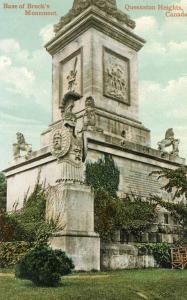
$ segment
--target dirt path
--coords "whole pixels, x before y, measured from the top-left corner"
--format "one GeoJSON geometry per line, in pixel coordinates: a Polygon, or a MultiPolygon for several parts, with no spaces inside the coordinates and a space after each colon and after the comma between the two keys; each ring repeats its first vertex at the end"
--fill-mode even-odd
{"type": "Polygon", "coordinates": [[[13,277],[16,276],[12,273],[0,273],[0,277],[13,277]]]}

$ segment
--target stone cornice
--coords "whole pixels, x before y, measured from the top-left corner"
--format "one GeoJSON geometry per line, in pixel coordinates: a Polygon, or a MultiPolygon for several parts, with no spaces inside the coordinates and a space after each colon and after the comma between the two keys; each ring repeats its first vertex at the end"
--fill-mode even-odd
{"type": "Polygon", "coordinates": [[[59,22],[54,26],[54,31],[57,32],[63,27],[70,22],[76,17],[79,15],[89,7],[94,6],[105,13],[108,16],[114,17],[119,23],[124,24],[129,27],[133,29],[134,29],[136,25],[134,21],[125,13],[117,8],[116,0],[85,0],[74,0],[73,6],[67,14],[61,17],[59,22]]]}
{"type": "MultiPolygon", "coordinates": [[[[100,152],[106,152],[116,156],[123,157],[128,159],[133,160],[152,165],[156,165],[167,168],[173,168],[178,167],[185,164],[185,159],[179,158],[174,159],[168,154],[163,158],[160,151],[146,146],[144,146],[127,141],[126,140],[122,147],[121,143],[122,139],[105,134],[101,133],[91,132],[86,132],[86,136],[88,143],[88,149],[96,150],[100,152]]],[[[22,160],[22,158],[16,163],[5,170],[3,170],[7,177],[11,176],[18,173],[46,164],[50,162],[56,161],[56,158],[51,155],[50,151],[50,147],[46,147],[41,150],[34,153],[34,157],[28,160],[22,160]]]]}
{"type": "Polygon", "coordinates": [[[53,55],[59,51],[69,43],[90,28],[94,28],[112,38],[131,48],[136,51],[138,51],[144,46],[145,40],[141,38],[130,30],[118,22],[114,18],[107,16],[97,8],[92,6],[79,15],[68,24],[61,29],[52,40],[48,42],[45,46],[47,51],[52,55],[53,55]]]}
{"type": "Polygon", "coordinates": [[[141,161],[141,157],[143,157],[147,159],[147,164],[150,164],[154,165],[153,161],[162,163],[167,164],[173,166],[178,166],[185,165],[185,159],[180,157],[173,158],[170,154],[166,154],[163,158],[160,151],[147,146],[145,146],[131,142],[127,140],[124,142],[123,146],[119,143],[123,140],[116,137],[115,137],[98,133],[97,136],[94,134],[90,132],[91,133],[88,132],[87,136],[88,144],[95,144],[97,149],[97,151],[99,151],[98,147],[100,144],[101,148],[105,147],[113,149],[114,151],[113,155],[121,156],[122,155],[116,154],[122,152],[126,153],[130,153],[138,156],[138,161],[142,162],[141,161]],[[149,160],[153,162],[151,164],[149,161],[149,160]]]}

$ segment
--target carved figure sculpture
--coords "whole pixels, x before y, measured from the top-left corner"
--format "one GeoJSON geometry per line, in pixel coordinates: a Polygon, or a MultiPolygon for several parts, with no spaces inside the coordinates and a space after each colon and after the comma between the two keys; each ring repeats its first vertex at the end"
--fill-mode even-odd
{"type": "Polygon", "coordinates": [[[75,88],[76,84],[77,71],[76,68],[78,59],[77,57],[75,58],[74,69],[72,70],[70,70],[70,72],[68,76],[67,75],[68,85],[68,90],[74,92],[75,92],[74,86],[75,88]]]}
{"type": "Polygon", "coordinates": [[[87,99],[86,97],[85,106],[85,113],[83,119],[84,125],[84,129],[87,129],[89,126],[94,127],[96,124],[96,118],[95,107],[95,103],[93,97],[88,97],[87,99]]]}
{"type": "Polygon", "coordinates": [[[17,143],[14,143],[13,146],[13,154],[15,159],[19,158],[21,155],[21,151],[26,152],[25,158],[27,159],[31,156],[32,152],[32,145],[27,143],[26,143],[24,135],[21,133],[19,132],[16,134],[17,138],[17,143]]]}
{"type": "Polygon", "coordinates": [[[107,90],[106,93],[110,96],[115,97],[121,100],[122,100],[127,91],[127,83],[124,78],[125,78],[125,75],[119,65],[116,64],[107,69],[106,85],[107,90]]]}
{"type": "Polygon", "coordinates": [[[81,96],[78,93],[70,91],[69,92],[65,94],[62,100],[61,106],[61,110],[62,114],[67,113],[72,113],[72,112],[74,105],[75,101],[79,100],[81,96]]]}
{"type": "Polygon", "coordinates": [[[61,175],[57,182],[80,183],[84,183],[83,168],[83,141],[82,137],[75,136],[76,117],[74,114],[69,112],[69,113],[65,115],[62,127],[54,132],[53,137],[52,154],[57,157],[58,161],[61,165],[61,175]]]}
{"type": "Polygon", "coordinates": [[[165,139],[164,139],[158,143],[158,148],[161,152],[163,154],[167,153],[167,151],[165,149],[170,146],[172,146],[172,151],[168,154],[174,154],[172,155],[178,156],[179,154],[179,145],[180,141],[179,139],[175,139],[173,128],[168,128],[165,134],[165,139]]]}

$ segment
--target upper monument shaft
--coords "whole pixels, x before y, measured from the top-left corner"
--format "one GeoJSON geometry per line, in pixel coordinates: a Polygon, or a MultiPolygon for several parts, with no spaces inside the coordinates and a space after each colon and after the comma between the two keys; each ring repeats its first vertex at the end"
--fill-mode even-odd
{"type": "Polygon", "coordinates": [[[97,5],[98,5],[104,8],[104,7],[108,7],[112,9],[117,9],[117,7],[116,0],[74,0],[73,7],[74,9],[75,7],[75,9],[79,7],[83,8],[84,7],[92,4],[97,5]]]}
{"type": "Polygon", "coordinates": [[[123,12],[119,10],[118,11],[116,0],[74,0],[72,9],[64,16],[62,16],[59,23],[55,25],[54,29],[56,33],[57,32],[67,24],[69,23],[75,18],[83,12],[90,7],[96,7],[100,10],[104,11],[109,17],[112,17],[116,19],[119,23],[124,24],[129,27],[133,29],[135,26],[135,22],[129,18],[129,16],[123,12]]]}

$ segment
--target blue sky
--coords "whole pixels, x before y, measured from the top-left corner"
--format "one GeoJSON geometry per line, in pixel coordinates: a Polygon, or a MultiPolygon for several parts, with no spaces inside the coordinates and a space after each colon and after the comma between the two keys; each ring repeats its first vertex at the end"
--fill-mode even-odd
{"type": "MultiPolygon", "coordinates": [[[[73,0],[48,0],[40,2],[50,4],[52,11],[57,11],[58,16],[52,17],[45,17],[24,16],[23,10],[11,10],[3,9],[4,1],[0,0],[0,18],[1,22],[0,41],[0,158],[0,170],[7,167],[12,158],[12,144],[16,141],[16,131],[23,132],[28,142],[33,144],[33,149],[38,149],[40,145],[40,133],[46,129],[51,120],[51,79],[52,73],[51,58],[42,46],[52,35],[52,25],[58,22],[59,18],[71,8],[73,0]]],[[[135,32],[145,38],[147,42],[145,46],[139,53],[139,87],[140,109],[140,119],[152,132],[152,146],[156,148],[156,143],[164,137],[165,129],[173,127],[177,137],[181,139],[180,150],[180,155],[187,158],[187,17],[179,18],[166,18],[164,11],[131,10],[127,13],[136,21],[137,25],[135,32]]],[[[117,0],[118,7],[125,12],[125,5],[155,5],[161,2],[156,0],[117,0]]],[[[38,3],[38,1],[11,0],[10,3],[18,4],[23,3],[38,3]]],[[[187,13],[186,0],[176,0],[175,4],[181,5],[187,13]]],[[[164,4],[174,4],[169,0],[163,0],[164,4]]]]}

